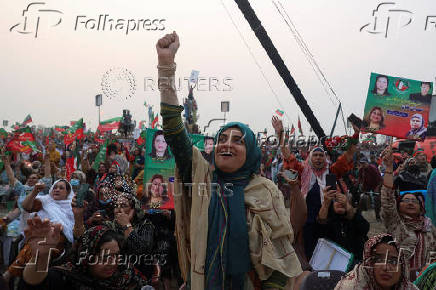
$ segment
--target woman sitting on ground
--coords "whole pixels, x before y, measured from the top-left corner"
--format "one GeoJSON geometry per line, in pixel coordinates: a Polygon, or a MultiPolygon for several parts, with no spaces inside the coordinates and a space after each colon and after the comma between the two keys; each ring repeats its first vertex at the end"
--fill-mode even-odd
{"type": "MultiPolygon", "coordinates": [[[[29,213],[36,213],[40,218],[49,220],[54,223],[58,223],[62,225],[62,233],[59,244],[57,244],[57,249],[61,252],[70,248],[73,241],[73,234],[74,218],[71,206],[71,202],[73,195],[73,191],[69,182],[63,179],[55,181],[50,189],[48,195],[37,194],[45,189],[45,184],[41,183],[37,183],[34,187],[34,189],[25,199],[22,204],[24,210],[29,213]]],[[[30,247],[27,243],[21,250],[16,260],[9,268],[9,272],[21,275],[24,267],[29,261],[31,257],[30,247]]]]}
{"type": "Polygon", "coordinates": [[[145,280],[135,272],[133,266],[128,263],[120,263],[127,258],[120,255],[123,238],[115,232],[104,226],[99,226],[91,228],[84,233],[79,240],[72,261],[61,266],[49,267],[50,251],[60,242],[61,225],[51,223],[47,220],[42,221],[38,216],[28,221],[28,227],[25,232],[31,246],[32,262],[27,264],[24,270],[23,277],[19,289],[69,290],[84,289],[106,289],[110,290],[129,289],[139,289],[146,284],[145,280]]]}
{"type": "Polygon", "coordinates": [[[409,290],[418,289],[409,280],[409,273],[408,268],[399,246],[391,235],[387,234],[380,234],[369,239],[364,245],[363,262],[355,266],[353,270],[346,275],[336,286],[334,290],[359,290],[372,289],[395,290],[393,289],[409,290]]]}
{"type": "Polygon", "coordinates": [[[368,239],[367,236],[370,226],[367,220],[356,209],[352,207],[350,202],[345,195],[335,190],[330,190],[330,186],[327,186],[324,191],[324,200],[318,214],[316,231],[315,231],[318,238],[324,238],[336,243],[354,255],[355,263],[361,263],[364,244],[368,239]]]}

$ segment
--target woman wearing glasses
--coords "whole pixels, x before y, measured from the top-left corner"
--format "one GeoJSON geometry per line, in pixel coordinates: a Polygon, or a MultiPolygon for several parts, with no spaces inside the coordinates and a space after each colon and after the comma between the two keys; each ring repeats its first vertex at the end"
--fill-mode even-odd
{"type": "Polygon", "coordinates": [[[430,219],[425,217],[424,196],[418,192],[407,192],[401,195],[396,200],[393,189],[393,182],[392,171],[393,157],[391,148],[387,148],[382,154],[385,167],[384,183],[381,192],[381,199],[382,203],[381,216],[388,233],[395,237],[396,240],[405,253],[410,268],[412,281],[416,279],[416,274],[433,258],[431,253],[436,251],[436,229],[432,224],[430,219]]]}
{"type": "Polygon", "coordinates": [[[409,275],[406,264],[398,243],[396,243],[391,235],[387,234],[380,234],[369,239],[365,244],[363,255],[364,261],[359,264],[350,272],[337,284],[335,290],[366,289],[418,289],[409,280],[409,275]]]}

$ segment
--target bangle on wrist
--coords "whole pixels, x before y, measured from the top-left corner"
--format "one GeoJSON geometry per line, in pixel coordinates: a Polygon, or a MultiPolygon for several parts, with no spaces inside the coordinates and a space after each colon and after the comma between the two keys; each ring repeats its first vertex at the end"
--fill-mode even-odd
{"type": "Polygon", "coordinates": [[[132,227],[131,223],[129,223],[126,225],[121,227],[123,231],[125,231],[129,229],[129,228],[133,228],[132,227]]]}
{"type": "Polygon", "coordinates": [[[160,70],[176,70],[176,64],[174,61],[172,64],[166,65],[159,65],[156,67],[160,70]]]}
{"type": "Polygon", "coordinates": [[[393,171],[386,171],[383,173],[388,174],[393,174],[393,171]]]}

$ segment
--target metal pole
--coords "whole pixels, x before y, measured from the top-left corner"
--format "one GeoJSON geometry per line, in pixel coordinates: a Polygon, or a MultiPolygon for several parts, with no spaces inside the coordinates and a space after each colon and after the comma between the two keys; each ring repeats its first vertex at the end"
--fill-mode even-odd
{"type": "Polygon", "coordinates": [[[224,124],[223,125],[227,124],[226,123],[226,112],[224,112],[224,124]]]}
{"type": "Polygon", "coordinates": [[[98,123],[100,126],[100,116],[101,118],[100,113],[100,107],[102,106],[98,106],[98,123]]]}

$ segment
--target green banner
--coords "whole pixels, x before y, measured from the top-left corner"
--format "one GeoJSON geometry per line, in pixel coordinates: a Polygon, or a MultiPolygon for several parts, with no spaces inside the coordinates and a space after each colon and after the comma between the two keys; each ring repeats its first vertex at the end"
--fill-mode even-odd
{"type": "MultiPolygon", "coordinates": [[[[167,209],[174,209],[174,203],[173,197],[174,187],[175,165],[174,156],[165,140],[162,130],[152,129],[146,129],[146,147],[144,173],[144,185],[145,193],[142,199],[145,209],[149,211],[167,209]]],[[[202,135],[190,135],[193,145],[203,152],[205,145],[205,137],[202,135]]]]}

